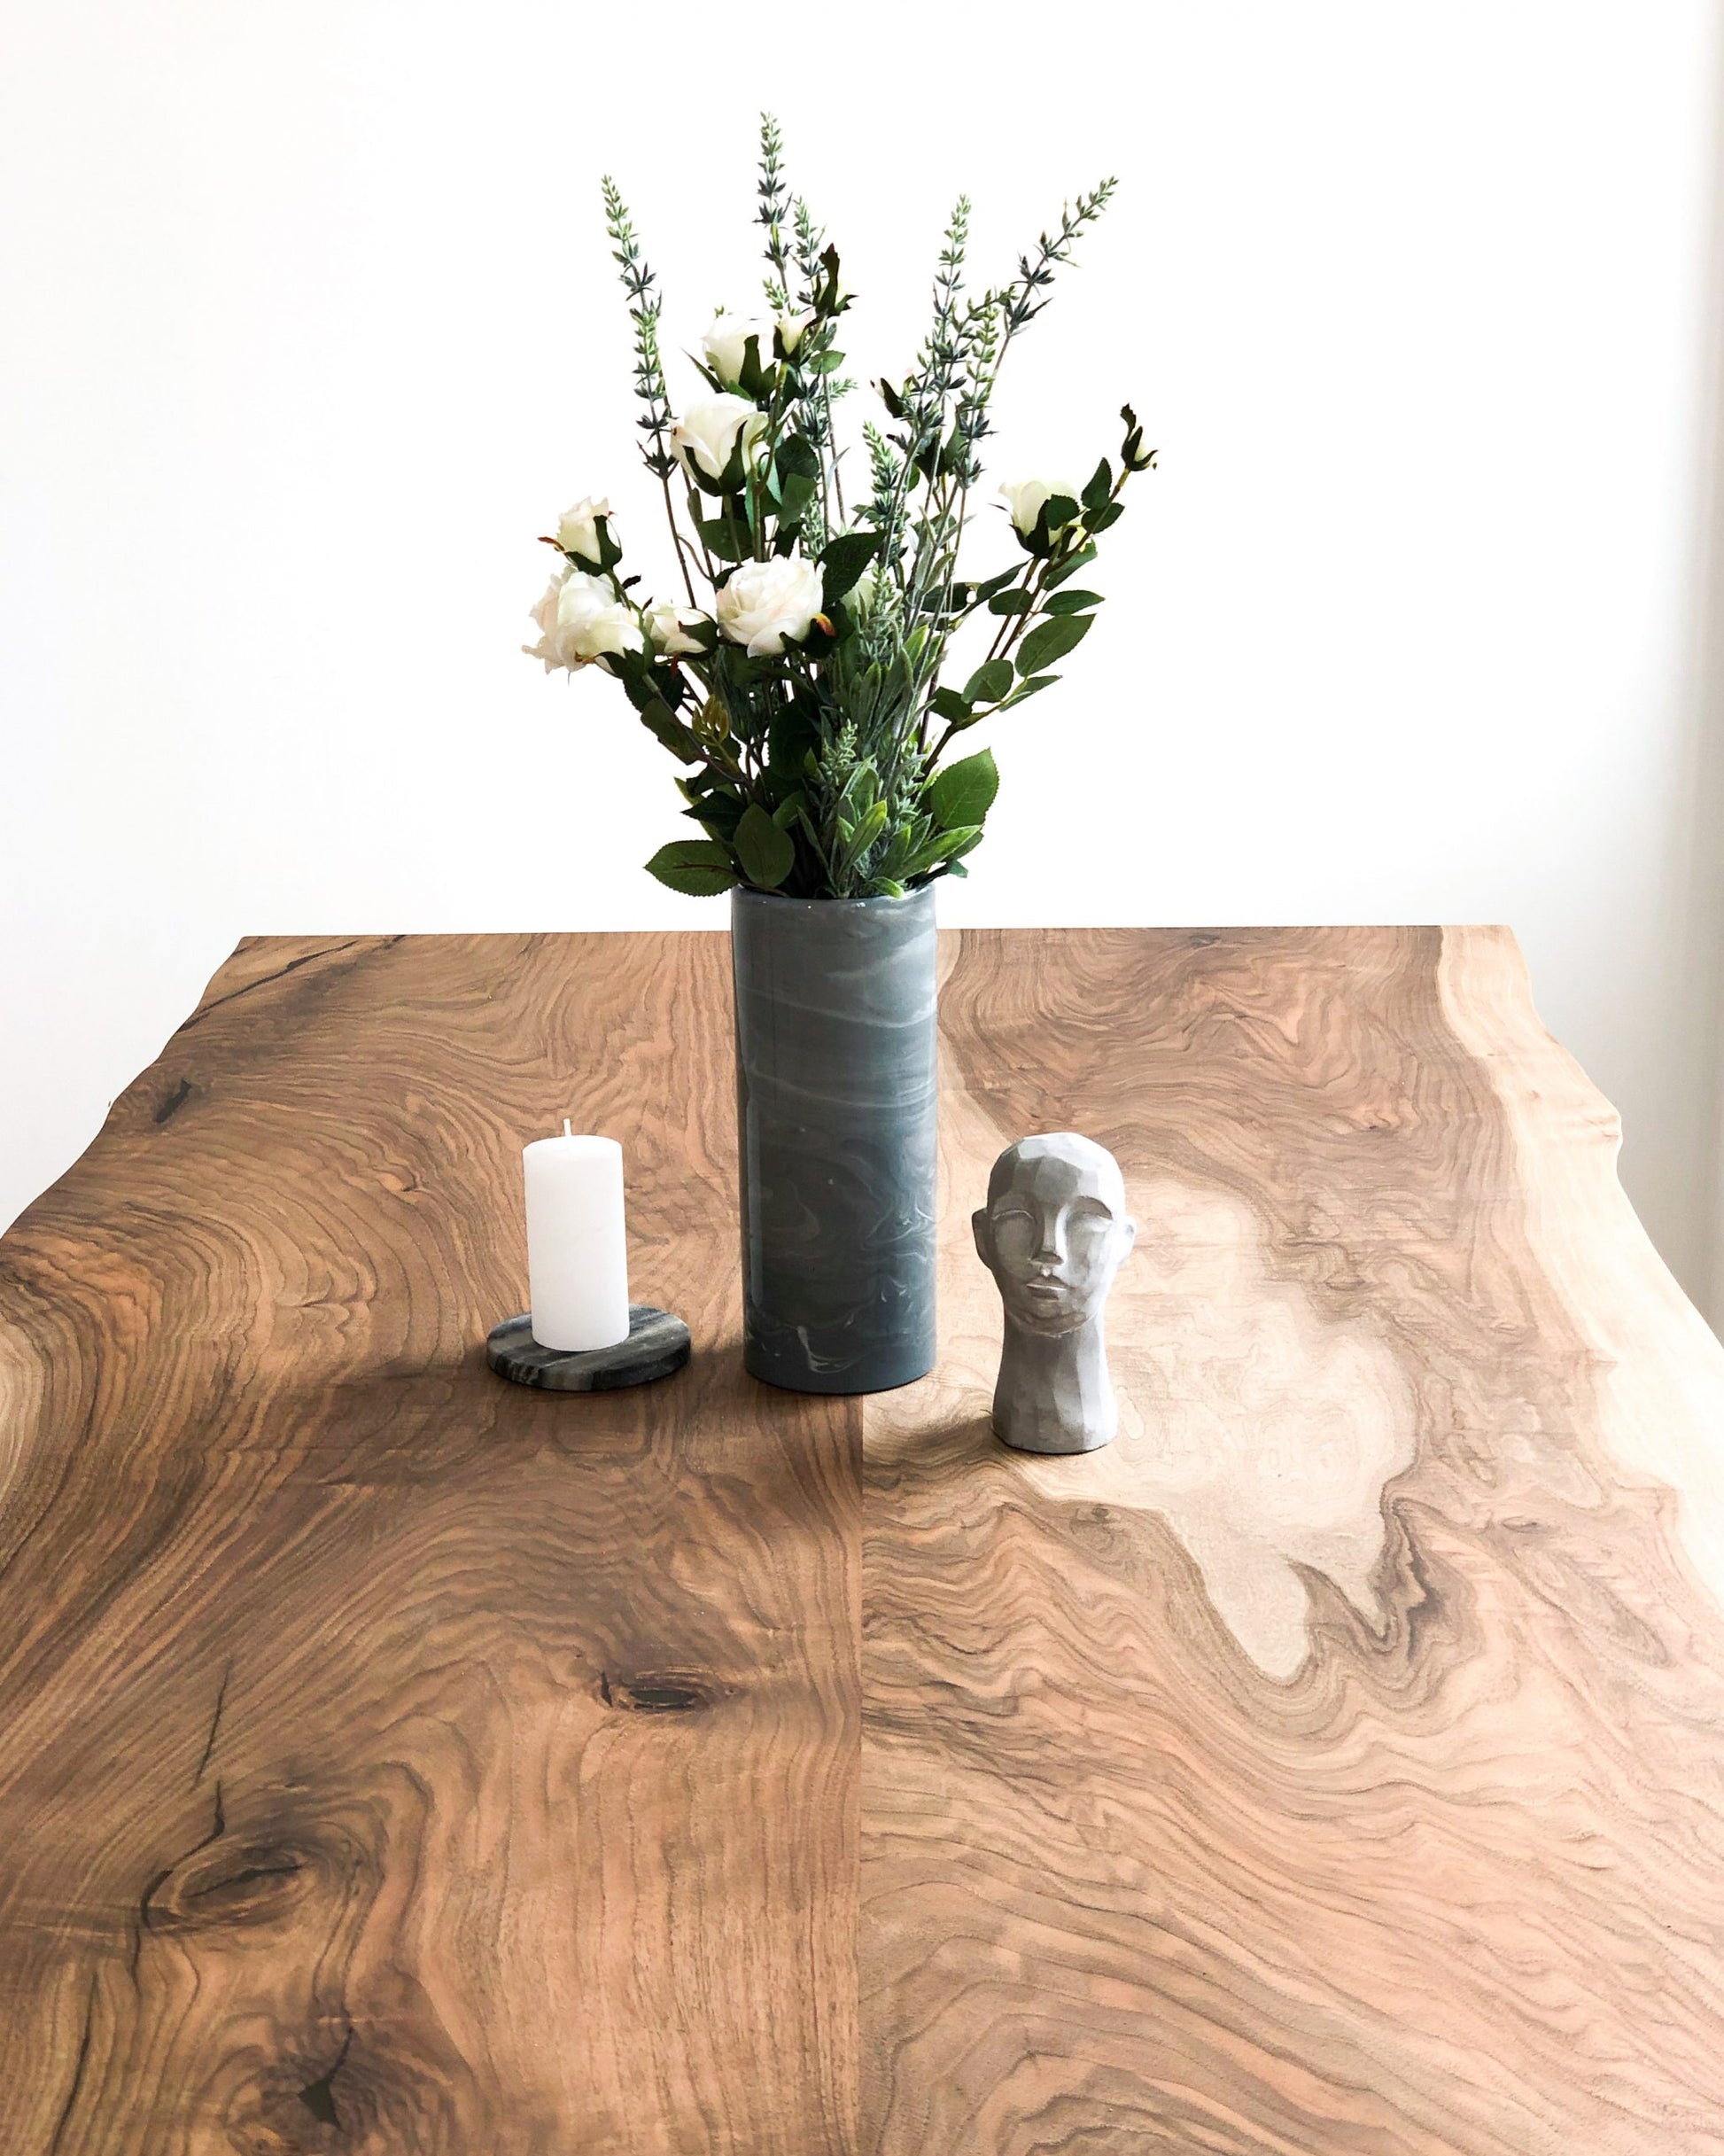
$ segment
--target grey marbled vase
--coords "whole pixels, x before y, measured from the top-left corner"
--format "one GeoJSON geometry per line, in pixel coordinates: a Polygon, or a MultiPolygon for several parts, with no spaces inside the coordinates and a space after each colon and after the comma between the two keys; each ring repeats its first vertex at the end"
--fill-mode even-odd
{"type": "Polygon", "coordinates": [[[935,891],[927,885],[901,899],[803,901],[739,888],[733,895],[732,928],[737,1044],[739,1150],[747,1369],[767,1382],[802,1392],[850,1394],[892,1389],[926,1374],[935,1360],[935,1204],[937,1098],[935,891]]]}

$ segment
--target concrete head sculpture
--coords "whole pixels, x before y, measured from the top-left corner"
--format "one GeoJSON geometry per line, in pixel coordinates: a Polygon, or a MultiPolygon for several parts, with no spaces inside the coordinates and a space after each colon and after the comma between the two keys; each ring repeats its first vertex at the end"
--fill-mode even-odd
{"type": "Polygon", "coordinates": [[[1001,1154],[990,1175],[987,1203],[972,1217],[978,1255],[994,1275],[1005,1305],[1005,1337],[992,1425],[1002,1440],[1021,1449],[1048,1453],[1085,1452],[1107,1444],[1116,1433],[1117,1412],[1106,1360],[1102,1312],[1116,1273],[1135,1243],[1136,1225],[1128,1215],[1122,1176],[1112,1154],[1086,1138],[1068,1132],[1027,1138],[1001,1154]]]}

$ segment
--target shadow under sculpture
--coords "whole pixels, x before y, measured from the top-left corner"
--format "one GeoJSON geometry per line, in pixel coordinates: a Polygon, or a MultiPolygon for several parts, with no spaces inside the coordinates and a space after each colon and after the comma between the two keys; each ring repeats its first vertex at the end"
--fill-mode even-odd
{"type": "Polygon", "coordinates": [[[1107,1367],[1103,1322],[1105,1300],[1137,1237],[1118,1164],[1108,1150],[1079,1134],[1064,1132],[1026,1138],[1000,1154],[990,1174],[987,1203],[972,1216],[976,1248],[1000,1290],[1006,1314],[1002,1360],[993,1403],[992,1428],[1001,1441],[1018,1449],[1045,1454],[1081,1453],[1107,1444],[1117,1433],[1117,1406],[1107,1367]]]}

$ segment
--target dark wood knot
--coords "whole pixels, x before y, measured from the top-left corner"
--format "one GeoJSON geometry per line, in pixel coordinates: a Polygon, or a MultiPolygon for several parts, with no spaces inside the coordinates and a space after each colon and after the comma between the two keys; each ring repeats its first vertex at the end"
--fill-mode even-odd
{"type": "Polygon", "coordinates": [[[709,1708],[725,1696],[727,1688],[699,1676],[683,1672],[664,1671],[620,1676],[607,1671],[601,1674],[598,1692],[606,1705],[614,1708],[654,1713],[684,1713],[709,1708]]]}
{"type": "Polygon", "coordinates": [[[285,1844],[245,1844],[237,1848],[213,1843],[156,1883],[145,1897],[144,1913],[149,1929],[157,1933],[275,1923],[289,1916],[315,1887],[324,1867],[307,1850],[285,1844]]]}
{"type": "Polygon", "coordinates": [[[153,1120],[158,1126],[164,1125],[175,1116],[190,1096],[194,1089],[189,1078],[182,1078],[172,1092],[163,1098],[154,1112],[153,1120]]]}

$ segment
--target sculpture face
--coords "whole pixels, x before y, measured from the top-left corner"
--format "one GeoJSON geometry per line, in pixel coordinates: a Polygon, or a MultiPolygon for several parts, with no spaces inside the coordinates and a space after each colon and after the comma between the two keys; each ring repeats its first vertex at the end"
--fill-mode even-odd
{"type": "Polygon", "coordinates": [[[1079,1329],[1099,1316],[1120,1265],[1134,1244],[1136,1227],[1126,1213],[1124,1189],[1116,1163],[1105,1149],[1073,1133],[1024,1140],[1001,1156],[990,1179],[988,1204],[973,1217],[977,1249],[999,1286],[1008,1320],[1033,1332],[1054,1335],[1079,1329]]]}

